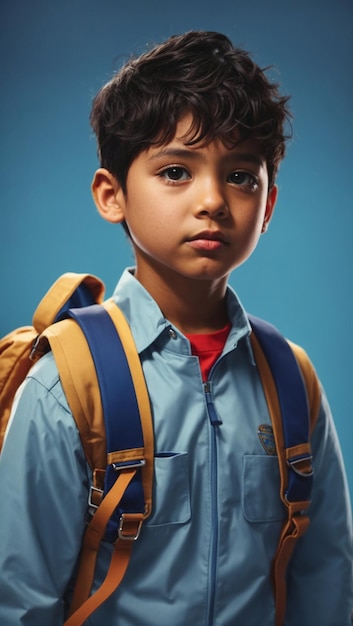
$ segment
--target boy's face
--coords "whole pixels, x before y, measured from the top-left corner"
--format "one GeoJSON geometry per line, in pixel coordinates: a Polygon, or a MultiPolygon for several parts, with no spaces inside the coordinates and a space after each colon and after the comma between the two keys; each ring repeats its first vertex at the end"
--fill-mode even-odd
{"type": "Polygon", "coordinates": [[[113,217],[109,211],[105,211],[105,218],[117,222],[125,219],[129,228],[136,257],[136,276],[142,283],[163,276],[170,286],[181,279],[226,283],[229,273],[245,261],[255,249],[262,230],[271,218],[276,198],[277,188],[268,191],[268,177],[266,163],[255,140],[248,140],[231,149],[226,148],[220,141],[213,141],[207,145],[196,144],[188,147],[181,138],[190,129],[191,117],[187,116],[179,122],[175,137],[168,145],[154,146],[140,153],[131,164],[126,181],[126,193],[117,185],[115,197],[116,209],[113,217]]]}

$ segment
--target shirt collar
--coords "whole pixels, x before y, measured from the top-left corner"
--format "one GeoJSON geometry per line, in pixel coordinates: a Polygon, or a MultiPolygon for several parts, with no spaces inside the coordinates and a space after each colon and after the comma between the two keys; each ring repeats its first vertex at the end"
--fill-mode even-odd
{"type": "MultiPolygon", "coordinates": [[[[172,326],[163,315],[159,307],[152,297],[135,277],[133,268],[126,268],[123,273],[113,293],[113,298],[124,314],[130,326],[135,342],[137,350],[139,354],[154,342],[161,333],[172,326]]],[[[250,358],[253,362],[253,355],[249,339],[251,328],[247,315],[235,292],[229,285],[227,291],[227,304],[228,316],[232,326],[225,346],[224,353],[234,349],[241,340],[245,339],[250,358]]],[[[179,333],[178,329],[174,330],[179,333]]]]}
{"type": "Polygon", "coordinates": [[[138,353],[140,353],[154,342],[155,340],[170,324],[163,315],[159,307],[152,297],[142,285],[134,276],[134,268],[127,268],[124,271],[113,293],[113,299],[122,311],[130,326],[135,342],[138,353]]]}

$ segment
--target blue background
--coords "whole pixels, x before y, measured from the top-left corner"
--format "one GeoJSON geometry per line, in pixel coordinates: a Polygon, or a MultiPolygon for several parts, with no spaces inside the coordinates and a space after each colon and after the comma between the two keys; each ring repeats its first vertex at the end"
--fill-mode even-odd
{"type": "Polygon", "coordinates": [[[353,483],[352,368],[353,336],[350,319],[352,308],[352,231],[353,125],[351,121],[353,77],[353,3],[349,0],[253,0],[249,2],[234,0],[180,0],[173,2],[158,0],[45,0],[12,0],[1,4],[0,44],[2,97],[0,101],[1,183],[1,237],[0,258],[2,293],[1,335],[16,326],[29,323],[34,306],[54,279],[64,271],[88,271],[103,277],[109,294],[124,266],[134,263],[131,251],[119,227],[110,225],[99,218],[90,196],[90,181],[97,165],[95,144],[88,121],[92,97],[131,52],[142,53],[146,43],[158,42],[172,34],[192,29],[220,30],[229,36],[235,43],[248,49],[261,66],[275,65],[270,74],[281,82],[283,92],[291,94],[294,117],[294,137],[278,178],[280,193],[274,220],[251,259],[232,275],[231,282],[248,310],[275,323],[283,333],[306,348],[326,388],[335,417],[351,487],[353,483]]]}

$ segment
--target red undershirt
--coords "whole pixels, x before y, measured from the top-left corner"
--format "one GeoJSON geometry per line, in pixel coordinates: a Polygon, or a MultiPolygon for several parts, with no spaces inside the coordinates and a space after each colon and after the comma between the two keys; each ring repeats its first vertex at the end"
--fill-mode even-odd
{"type": "Polygon", "coordinates": [[[229,321],[224,328],[213,333],[201,334],[191,334],[185,333],[185,336],[189,339],[191,346],[192,354],[199,358],[200,365],[203,381],[207,381],[210,370],[222,352],[232,325],[229,321]]]}

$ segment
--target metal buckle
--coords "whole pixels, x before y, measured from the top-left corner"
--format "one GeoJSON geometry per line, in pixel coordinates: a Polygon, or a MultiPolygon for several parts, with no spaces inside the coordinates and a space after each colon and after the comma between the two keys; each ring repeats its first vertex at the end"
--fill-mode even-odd
{"type": "Polygon", "coordinates": [[[303,462],[304,461],[312,461],[312,455],[304,457],[302,457],[292,460],[288,460],[287,462],[289,466],[298,475],[305,478],[313,476],[313,469],[310,470],[312,471],[304,472],[302,471],[296,467],[296,465],[303,462]]]}
{"type": "MultiPolygon", "coordinates": [[[[137,529],[134,535],[124,532],[124,522],[126,515],[128,518],[128,514],[127,514],[122,513],[119,522],[118,534],[118,538],[122,540],[129,541],[136,541],[139,537],[143,521],[142,519],[139,521],[136,520],[136,523],[138,523],[137,529]]],[[[135,520],[127,519],[127,523],[132,522],[135,520]]]]}
{"type": "Polygon", "coordinates": [[[88,501],[89,506],[95,509],[97,509],[99,505],[95,504],[92,500],[92,493],[95,492],[96,492],[102,495],[103,494],[103,490],[95,487],[92,485],[91,484],[89,492],[88,501]]]}
{"type": "Polygon", "coordinates": [[[137,468],[140,467],[144,466],[146,463],[144,459],[140,459],[142,460],[133,461],[129,462],[130,461],[117,463],[112,463],[112,466],[114,470],[118,472],[119,471],[123,469],[137,468]]]}

